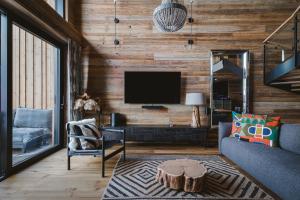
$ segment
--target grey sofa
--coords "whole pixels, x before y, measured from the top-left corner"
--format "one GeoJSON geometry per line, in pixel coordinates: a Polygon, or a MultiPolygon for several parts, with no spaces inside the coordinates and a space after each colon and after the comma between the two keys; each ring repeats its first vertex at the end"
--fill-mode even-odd
{"type": "Polygon", "coordinates": [[[17,108],[14,113],[13,128],[13,149],[21,149],[24,153],[31,149],[38,148],[42,145],[46,145],[50,143],[51,138],[52,126],[52,110],[37,109],[21,108],[17,108]]]}
{"type": "Polygon", "coordinates": [[[281,147],[272,148],[259,144],[250,143],[242,141],[239,141],[235,138],[229,137],[231,130],[231,123],[219,123],[219,152],[238,165],[256,179],[283,199],[288,200],[300,200],[300,125],[290,124],[284,124],[281,126],[279,142],[281,147]]]}

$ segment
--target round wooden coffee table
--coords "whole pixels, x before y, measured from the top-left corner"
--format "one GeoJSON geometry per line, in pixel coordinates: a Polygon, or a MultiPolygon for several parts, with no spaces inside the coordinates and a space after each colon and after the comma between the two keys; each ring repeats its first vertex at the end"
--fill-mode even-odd
{"type": "Polygon", "coordinates": [[[164,162],[159,165],[157,170],[156,181],[162,184],[166,187],[177,190],[183,190],[186,192],[200,192],[203,190],[205,177],[207,170],[205,166],[198,161],[194,160],[186,159],[177,159],[175,160],[169,160],[164,162]]]}

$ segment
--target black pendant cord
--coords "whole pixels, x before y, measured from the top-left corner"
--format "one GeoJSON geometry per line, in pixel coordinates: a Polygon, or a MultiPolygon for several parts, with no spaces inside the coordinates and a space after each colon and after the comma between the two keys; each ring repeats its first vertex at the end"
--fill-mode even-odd
{"type": "Polygon", "coordinates": [[[188,43],[192,48],[193,42],[194,44],[193,37],[193,21],[194,23],[193,14],[193,0],[191,0],[190,3],[190,7],[191,13],[189,18],[190,28],[190,40],[189,38],[188,43]]]}
{"type": "Polygon", "coordinates": [[[114,9],[115,14],[114,12],[115,16],[114,18],[115,28],[115,38],[114,40],[115,48],[118,44],[119,46],[119,40],[117,38],[117,24],[119,23],[119,19],[117,17],[117,0],[114,0],[114,5],[115,11],[114,9]]]}
{"type": "Polygon", "coordinates": [[[116,21],[117,17],[117,10],[116,6],[117,8],[116,4],[116,0],[115,2],[115,6],[114,4],[115,10],[115,20],[114,18],[115,24],[115,41],[117,38],[117,25],[116,21]]]}
{"type": "Polygon", "coordinates": [[[193,36],[193,1],[191,1],[191,23],[190,24],[191,28],[190,26],[191,34],[191,40],[193,36]]]}

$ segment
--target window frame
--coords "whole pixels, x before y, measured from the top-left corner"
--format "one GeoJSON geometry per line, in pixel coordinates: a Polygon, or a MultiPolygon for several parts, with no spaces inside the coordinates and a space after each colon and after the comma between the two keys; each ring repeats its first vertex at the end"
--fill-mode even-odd
{"type": "Polygon", "coordinates": [[[66,18],[65,13],[65,0],[55,0],[55,9],[59,15],[65,19],[66,18]]]}
{"type": "Polygon", "coordinates": [[[1,40],[1,56],[0,62],[1,66],[0,73],[1,76],[0,81],[1,81],[0,86],[1,99],[0,100],[1,122],[0,127],[1,125],[0,140],[1,144],[0,148],[1,157],[0,170],[2,171],[0,180],[5,179],[8,173],[9,169],[9,163],[11,163],[11,156],[9,156],[10,151],[8,146],[12,146],[10,138],[12,134],[10,129],[8,129],[10,121],[9,119],[11,115],[8,111],[11,103],[7,94],[11,87],[8,74],[10,74],[11,55],[11,47],[10,43],[12,34],[8,24],[10,23],[8,15],[4,11],[0,10],[1,14],[0,16],[1,24],[1,30],[0,34],[1,40]],[[2,50],[6,49],[6,51],[2,50]]]}
{"type": "Polygon", "coordinates": [[[1,157],[4,162],[1,162],[0,166],[3,170],[3,175],[0,179],[1,181],[23,169],[31,165],[53,153],[56,152],[64,147],[64,127],[63,123],[64,115],[64,98],[63,79],[66,64],[65,61],[68,44],[58,41],[45,31],[43,29],[29,21],[15,15],[10,15],[10,13],[2,11],[5,15],[1,15],[1,41],[6,41],[5,43],[1,42],[1,49],[7,49],[7,52],[1,52],[1,69],[0,73],[1,77],[1,97],[0,101],[1,113],[1,127],[0,142],[4,141],[0,143],[1,157]],[[57,51],[55,63],[56,65],[55,70],[55,105],[55,122],[54,133],[57,134],[55,138],[53,147],[34,156],[14,166],[12,162],[12,129],[13,125],[12,118],[12,76],[12,29],[13,23],[34,35],[56,47],[57,51]],[[5,23],[2,22],[3,19],[5,23]]]}

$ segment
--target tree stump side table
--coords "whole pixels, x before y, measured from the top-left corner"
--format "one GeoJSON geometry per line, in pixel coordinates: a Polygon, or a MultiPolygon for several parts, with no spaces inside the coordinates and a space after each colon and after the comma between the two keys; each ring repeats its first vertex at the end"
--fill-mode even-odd
{"type": "Polygon", "coordinates": [[[177,190],[183,190],[186,192],[202,192],[204,185],[205,177],[207,170],[205,166],[199,163],[199,161],[187,159],[177,159],[175,160],[169,160],[162,163],[158,166],[157,170],[156,181],[162,184],[166,187],[177,190]]]}

